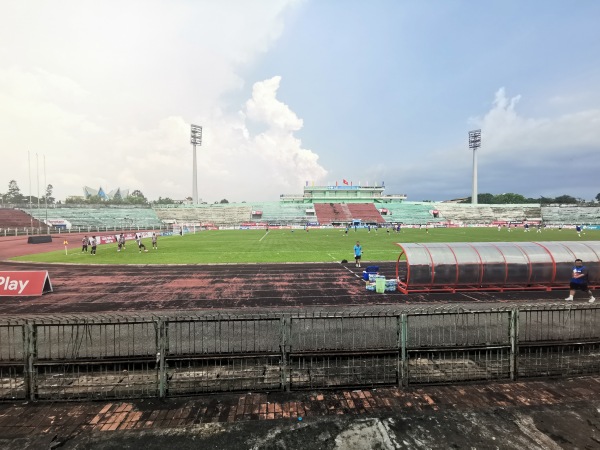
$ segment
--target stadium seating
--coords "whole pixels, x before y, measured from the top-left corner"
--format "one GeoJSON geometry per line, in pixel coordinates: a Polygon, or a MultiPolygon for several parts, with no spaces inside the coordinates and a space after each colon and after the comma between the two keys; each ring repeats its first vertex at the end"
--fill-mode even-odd
{"type": "Polygon", "coordinates": [[[377,209],[373,203],[351,203],[346,206],[348,207],[353,219],[361,219],[365,223],[375,223],[382,224],[386,222],[377,209]]]}
{"type": "Polygon", "coordinates": [[[541,209],[541,214],[544,221],[549,224],[600,224],[600,207],[592,207],[568,205],[555,205],[551,206],[543,206],[541,209]]]}
{"type": "Polygon", "coordinates": [[[43,209],[33,209],[25,211],[41,221],[47,218],[53,220],[62,219],[70,222],[73,228],[80,228],[84,229],[95,228],[123,229],[138,228],[157,228],[161,226],[161,222],[154,210],[150,208],[126,208],[110,206],[111,207],[62,207],[43,209]]]}
{"type": "Polygon", "coordinates": [[[252,221],[261,222],[275,224],[300,225],[317,221],[312,204],[296,203],[270,202],[252,202],[252,211],[261,211],[262,215],[253,217],[252,221]]]}
{"type": "Polygon", "coordinates": [[[32,216],[23,211],[16,209],[0,208],[0,230],[4,230],[14,228],[44,228],[47,226],[34,218],[32,221],[32,216]]]}
{"type": "Polygon", "coordinates": [[[158,228],[168,223],[201,223],[224,227],[234,227],[251,222],[275,225],[303,225],[316,222],[324,225],[349,223],[354,219],[360,219],[365,223],[401,223],[413,225],[441,222],[451,222],[457,224],[480,224],[504,221],[542,220],[549,224],[600,224],[600,206],[589,207],[569,205],[542,206],[538,204],[502,205],[417,202],[363,203],[298,203],[273,201],[269,202],[237,203],[205,205],[161,205],[154,208],[140,208],[107,206],[103,207],[72,206],[17,210],[4,208],[0,210],[0,228],[30,227],[32,215],[34,228],[44,227],[43,221],[47,218],[53,220],[62,219],[71,223],[74,229],[125,229],[158,228]],[[381,215],[378,208],[387,209],[387,214],[381,215]],[[433,211],[438,211],[438,217],[434,217],[433,211]]]}
{"type": "Polygon", "coordinates": [[[317,217],[320,224],[344,224],[359,219],[364,223],[385,223],[385,219],[381,215],[373,203],[318,203],[314,205],[317,217]]]}
{"type": "Polygon", "coordinates": [[[275,225],[302,225],[318,221],[313,211],[313,205],[300,203],[264,202],[253,202],[252,204],[238,203],[203,205],[172,205],[156,207],[155,211],[160,219],[167,222],[190,223],[209,223],[217,226],[226,227],[237,226],[244,223],[261,223],[275,225]]]}
{"type": "Polygon", "coordinates": [[[436,204],[425,202],[403,202],[401,203],[386,203],[380,206],[388,210],[388,214],[382,217],[388,223],[402,223],[411,225],[432,223],[445,221],[443,217],[434,218],[431,211],[437,209],[436,204]]]}
{"type": "Polygon", "coordinates": [[[325,225],[336,223],[338,224],[351,222],[353,218],[347,204],[333,203],[316,203],[314,206],[318,222],[325,225]]]}
{"type": "Polygon", "coordinates": [[[154,209],[159,219],[166,222],[187,223],[210,224],[217,226],[236,226],[242,223],[251,221],[251,217],[252,207],[248,205],[222,204],[214,204],[212,205],[180,205],[165,207],[161,206],[154,209]]]}
{"type": "Polygon", "coordinates": [[[474,205],[470,204],[444,203],[435,203],[431,207],[439,212],[439,215],[448,221],[459,224],[470,224],[477,223],[482,224],[497,221],[509,221],[538,220],[542,219],[541,209],[539,204],[531,204],[521,205],[517,204],[509,205],[496,205],[482,204],[474,205]]]}

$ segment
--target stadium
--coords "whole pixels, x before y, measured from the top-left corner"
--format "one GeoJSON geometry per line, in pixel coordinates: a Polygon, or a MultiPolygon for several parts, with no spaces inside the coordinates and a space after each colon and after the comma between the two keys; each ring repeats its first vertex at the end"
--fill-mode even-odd
{"type": "MultiPolygon", "coordinates": [[[[595,230],[600,224],[600,206],[522,204],[499,205],[444,202],[416,202],[406,201],[407,195],[384,195],[385,186],[358,186],[342,185],[308,186],[308,181],[301,194],[282,194],[279,201],[243,203],[209,204],[178,204],[146,206],[100,205],[53,205],[49,208],[31,208],[27,204],[18,209],[26,214],[18,218],[5,211],[0,233],[7,235],[18,229],[24,232],[31,228],[50,227],[91,232],[125,229],[129,230],[186,228],[207,229],[262,228],[268,227],[299,227],[360,226],[389,227],[400,224],[408,227],[421,226],[437,227],[502,226],[522,227],[527,223],[534,225],[541,223],[554,228],[579,225],[595,230]],[[32,226],[31,218],[35,220],[36,226],[32,226]]],[[[86,195],[98,195],[102,188],[95,190],[85,187],[86,195]]]]}
{"type": "Polygon", "coordinates": [[[2,450],[115,448],[292,450],[495,449],[525,450],[594,449],[600,445],[600,197],[597,181],[600,164],[600,61],[597,55],[599,2],[588,2],[498,2],[328,2],[309,0],[202,2],[80,2],[4,2],[0,19],[3,41],[0,74],[0,443],[2,450]]]}
{"type": "MultiPolygon", "coordinates": [[[[385,186],[353,186],[346,182],[340,185],[305,186],[302,195],[282,195],[278,201],[224,204],[181,204],[145,206],[69,205],[41,209],[24,207],[0,209],[0,283],[5,289],[0,314],[0,400],[48,402],[102,400],[171,399],[210,394],[232,395],[234,399],[251,391],[260,418],[305,417],[321,403],[305,398],[290,409],[289,398],[271,412],[266,393],[279,391],[302,397],[305,391],[331,390],[350,396],[359,388],[385,405],[397,392],[463,383],[489,383],[513,391],[518,380],[590,376],[600,372],[595,354],[600,350],[600,310],[596,303],[563,301],[574,256],[584,258],[591,274],[590,288],[597,289],[600,278],[600,208],[557,205],[478,205],[447,202],[409,202],[406,195],[384,195],[385,186]],[[20,274],[41,272],[43,281],[36,297],[13,296],[26,288],[27,281],[15,281],[20,274]],[[355,263],[352,247],[359,239],[364,249],[362,267],[355,263]],[[93,256],[81,245],[92,237],[99,247],[93,256]],[[126,245],[116,247],[121,234],[126,245]]],[[[109,426],[119,413],[118,407],[104,415],[100,426],[109,426]]],[[[239,414],[233,399],[227,414],[239,414]]],[[[156,409],[136,417],[149,419],[156,409]]],[[[103,191],[85,188],[90,196],[103,191]]]]}
{"type": "MultiPolygon", "coordinates": [[[[588,399],[600,397],[600,308],[593,294],[600,286],[600,208],[594,204],[478,204],[476,152],[480,146],[481,130],[469,132],[469,145],[474,154],[472,199],[413,202],[404,194],[387,194],[385,185],[347,181],[316,185],[307,181],[301,194],[283,194],[275,201],[207,204],[197,197],[196,145],[201,144],[202,126],[192,125],[194,152],[192,196],[182,201],[148,203],[140,191],[83,187],[83,197],[71,196],[63,203],[43,205],[1,203],[0,216],[0,427],[32,447],[47,444],[46,433],[57,433],[49,442],[50,449],[76,438],[95,442],[99,432],[137,430],[136,443],[149,439],[153,445],[179,446],[203,424],[236,422],[235,431],[252,422],[284,420],[265,432],[266,439],[289,428],[285,421],[311,419],[307,438],[315,448],[372,448],[375,442],[386,448],[427,448],[419,430],[401,445],[392,436],[406,435],[405,427],[421,430],[420,420],[439,420],[422,412],[443,410],[447,422],[436,431],[456,447],[471,445],[474,439],[457,430],[476,419],[482,428],[478,440],[489,447],[491,429],[509,448],[545,448],[555,442],[532,423],[530,406],[541,408],[540,416],[555,428],[576,409],[577,413],[561,435],[583,443],[597,413],[588,399]],[[321,447],[321,425],[335,428],[335,446],[321,447]],[[325,417],[355,415],[366,419],[325,421],[325,417]],[[504,419],[478,409],[510,411],[504,419]],[[403,424],[394,425],[403,416],[415,416],[403,424]],[[457,403],[467,408],[464,412],[452,411],[457,403]]],[[[242,434],[258,449],[251,425],[242,434]]]]}

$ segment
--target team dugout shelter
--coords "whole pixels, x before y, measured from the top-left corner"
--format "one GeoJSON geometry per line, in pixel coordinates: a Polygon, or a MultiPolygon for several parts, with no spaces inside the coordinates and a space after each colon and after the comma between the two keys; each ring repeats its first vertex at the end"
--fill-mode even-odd
{"type": "Polygon", "coordinates": [[[568,289],[575,260],[580,258],[589,272],[589,287],[593,289],[600,287],[600,241],[557,241],[555,242],[510,242],[442,243],[397,243],[402,248],[396,267],[396,274],[398,281],[398,290],[404,293],[476,291],[539,290],[568,289]],[[407,260],[404,266],[403,259],[407,260]]]}

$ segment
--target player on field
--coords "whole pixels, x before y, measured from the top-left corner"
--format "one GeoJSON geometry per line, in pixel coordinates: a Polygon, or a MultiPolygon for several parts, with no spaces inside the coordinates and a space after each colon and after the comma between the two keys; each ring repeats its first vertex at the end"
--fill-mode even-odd
{"type": "Polygon", "coordinates": [[[139,251],[141,253],[143,248],[144,253],[148,251],[145,246],[142,242],[142,238],[141,233],[137,233],[136,236],[136,241],[138,245],[139,251]]]}
{"type": "Polygon", "coordinates": [[[356,267],[360,267],[361,258],[362,254],[362,248],[359,242],[360,241],[357,241],[355,246],[354,247],[354,251],[356,267]]]}

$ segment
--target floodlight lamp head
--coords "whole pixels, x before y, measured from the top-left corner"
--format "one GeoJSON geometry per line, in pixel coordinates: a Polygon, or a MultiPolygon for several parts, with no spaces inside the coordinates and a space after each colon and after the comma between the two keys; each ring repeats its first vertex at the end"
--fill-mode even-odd
{"type": "Polygon", "coordinates": [[[192,124],[191,127],[191,138],[190,143],[194,144],[195,145],[201,145],[202,141],[202,126],[192,124]]]}
{"type": "Polygon", "coordinates": [[[477,130],[474,130],[469,132],[469,148],[474,149],[480,148],[481,144],[481,129],[477,130]]]}

